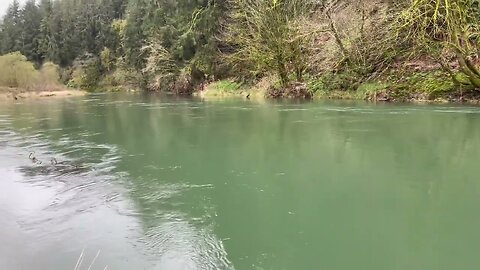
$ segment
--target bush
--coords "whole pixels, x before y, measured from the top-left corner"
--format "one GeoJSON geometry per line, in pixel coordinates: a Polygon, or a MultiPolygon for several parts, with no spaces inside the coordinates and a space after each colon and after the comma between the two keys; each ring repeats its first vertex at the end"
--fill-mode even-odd
{"type": "Polygon", "coordinates": [[[40,77],[40,73],[35,69],[33,64],[29,62],[25,56],[18,52],[15,52],[0,56],[0,86],[15,88],[20,88],[29,89],[33,87],[38,82],[40,77]]]}
{"type": "Polygon", "coordinates": [[[95,87],[100,80],[102,76],[102,67],[100,59],[89,54],[87,54],[74,61],[72,69],[71,79],[69,80],[68,85],[72,87],[84,89],[91,89],[95,87]]]}
{"type": "Polygon", "coordinates": [[[59,79],[60,77],[60,73],[59,75],[60,68],[59,66],[55,64],[50,62],[45,62],[40,69],[40,79],[39,84],[42,88],[50,90],[52,90],[60,87],[59,79]]]}
{"type": "Polygon", "coordinates": [[[104,69],[109,72],[114,69],[115,60],[114,56],[111,50],[110,49],[105,47],[101,52],[100,55],[100,59],[103,70],[104,69]]]}
{"type": "Polygon", "coordinates": [[[121,67],[119,67],[112,72],[105,75],[98,85],[102,89],[111,91],[126,90],[137,90],[145,88],[145,79],[142,74],[137,71],[129,69],[125,69],[121,67]]]}

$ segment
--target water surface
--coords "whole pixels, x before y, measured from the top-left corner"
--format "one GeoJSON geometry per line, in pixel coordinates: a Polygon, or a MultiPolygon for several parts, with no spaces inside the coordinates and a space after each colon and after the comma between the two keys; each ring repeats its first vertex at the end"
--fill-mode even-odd
{"type": "Polygon", "coordinates": [[[72,269],[84,249],[84,270],[99,252],[92,269],[171,269],[403,269],[480,269],[480,229],[480,165],[480,108],[461,106],[418,106],[331,102],[297,103],[260,103],[239,100],[211,101],[172,99],[157,96],[119,94],[5,103],[0,104],[0,269],[72,269]],[[31,151],[40,162],[34,163],[28,158],[31,151]]]}

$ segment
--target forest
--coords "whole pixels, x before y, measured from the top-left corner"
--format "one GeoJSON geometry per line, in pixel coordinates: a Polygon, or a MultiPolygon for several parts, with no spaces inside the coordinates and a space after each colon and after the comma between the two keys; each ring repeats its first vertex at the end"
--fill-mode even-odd
{"type": "Polygon", "coordinates": [[[244,86],[263,88],[268,97],[301,97],[324,96],[332,98],[356,98],[382,100],[432,99],[438,98],[461,99],[476,95],[480,85],[480,72],[479,67],[480,9],[478,0],[246,0],[29,0],[22,6],[15,0],[10,5],[0,24],[0,55],[29,60],[37,70],[46,64],[58,67],[60,82],[74,88],[94,90],[141,89],[151,91],[165,91],[180,95],[188,95],[214,84],[223,91],[233,91],[244,86]]]}

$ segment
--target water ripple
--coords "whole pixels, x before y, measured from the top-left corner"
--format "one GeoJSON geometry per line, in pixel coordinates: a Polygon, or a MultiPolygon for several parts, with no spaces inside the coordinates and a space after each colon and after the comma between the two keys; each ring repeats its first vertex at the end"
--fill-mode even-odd
{"type": "MultiPolygon", "coordinates": [[[[114,145],[93,143],[85,140],[94,134],[85,131],[77,133],[76,139],[64,135],[57,140],[51,140],[45,132],[36,132],[26,131],[16,132],[6,127],[0,133],[0,152],[6,153],[0,163],[1,166],[12,166],[19,177],[12,185],[27,185],[20,188],[33,204],[28,211],[18,212],[16,219],[19,228],[31,241],[24,241],[35,248],[44,249],[53,244],[69,240],[71,250],[82,249],[84,244],[99,245],[107,232],[114,230],[115,234],[109,236],[115,239],[114,246],[109,245],[107,249],[121,248],[134,250],[127,255],[136,258],[146,257],[139,260],[150,265],[146,269],[158,268],[163,269],[233,269],[222,243],[213,233],[212,225],[213,209],[207,205],[202,205],[205,213],[195,216],[177,209],[179,196],[191,189],[213,189],[214,185],[208,184],[203,185],[183,183],[171,184],[163,183],[153,189],[149,186],[149,181],[139,181],[133,185],[128,172],[118,170],[122,157],[129,155],[114,145]],[[142,203],[142,208],[129,198],[129,193],[139,193],[142,203]],[[75,245],[75,240],[84,243],[81,248],[75,245]],[[30,151],[38,162],[29,158],[30,151]],[[142,255],[132,255],[139,251],[142,255]],[[26,191],[31,188],[35,190],[26,191]]],[[[173,165],[165,167],[170,171],[181,169],[181,165],[173,165]]]]}

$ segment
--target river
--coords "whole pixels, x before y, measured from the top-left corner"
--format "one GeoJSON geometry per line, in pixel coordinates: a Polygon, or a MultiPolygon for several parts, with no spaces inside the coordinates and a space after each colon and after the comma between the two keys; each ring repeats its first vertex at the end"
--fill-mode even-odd
{"type": "Polygon", "coordinates": [[[84,259],[79,269],[103,270],[162,269],[310,269],[400,270],[480,269],[480,225],[480,108],[449,105],[398,105],[324,101],[307,103],[283,102],[260,102],[238,100],[206,101],[137,94],[99,94],[65,99],[21,100],[0,105],[0,269],[17,270],[32,269],[73,270],[80,256],[84,259]]]}

